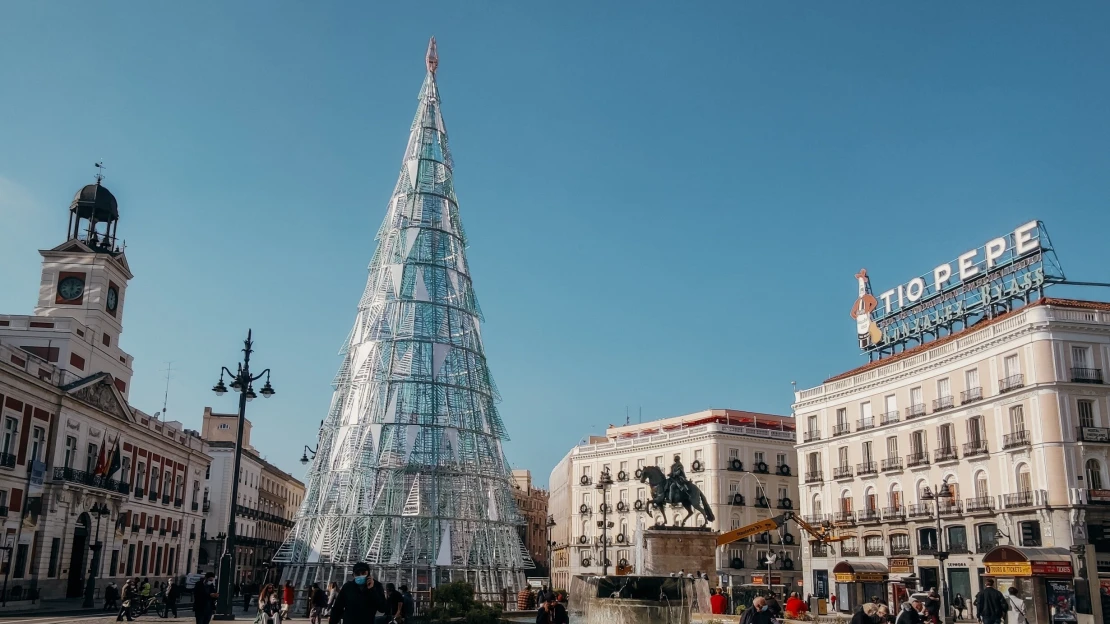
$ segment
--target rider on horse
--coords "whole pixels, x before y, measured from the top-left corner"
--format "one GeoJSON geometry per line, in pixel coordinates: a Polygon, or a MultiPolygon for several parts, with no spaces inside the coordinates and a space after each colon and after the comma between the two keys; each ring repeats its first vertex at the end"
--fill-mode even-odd
{"type": "Polygon", "coordinates": [[[668,487],[676,489],[678,495],[689,494],[688,481],[685,475],[684,468],[681,460],[681,456],[676,454],[669,475],[668,487]]]}

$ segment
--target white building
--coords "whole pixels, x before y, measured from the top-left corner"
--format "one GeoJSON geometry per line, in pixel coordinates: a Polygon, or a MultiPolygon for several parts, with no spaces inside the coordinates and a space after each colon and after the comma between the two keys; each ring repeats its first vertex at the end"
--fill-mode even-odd
{"type": "MultiPolygon", "coordinates": [[[[551,472],[549,511],[556,524],[553,528],[553,584],[558,588],[568,588],[570,576],[602,573],[601,529],[596,525],[604,517],[615,524],[609,532],[610,575],[623,563],[635,569],[638,533],[655,522],[643,509],[650,496],[650,488],[636,478],[639,470],[646,466],[658,466],[668,473],[675,454],[681,458],[688,478],[698,486],[708,499],[715,518],[708,526],[722,532],[781,514],[797,504],[798,480],[793,462],[794,418],[733,410],[713,409],[683,416],[607,429],[605,436],[593,436],[569,452],[551,472]],[[610,511],[602,516],[602,493],[596,487],[599,476],[607,470],[615,482],[604,499],[610,511]]],[[[797,527],[790,525],[780,533],[718,548],[717,569],[703,571],[720,576],[722,582],[737,585],[767,582],[767,568],[762,562],[772,550],[777,556],[770,582],[792,586],[801,578],[797,527]]],[[[700,526],[704,520],[696,513],[685,526],[700,526]]],[[[667,509],[668,522],[678,513],[685,517],[686,511],[667,509]]]]}

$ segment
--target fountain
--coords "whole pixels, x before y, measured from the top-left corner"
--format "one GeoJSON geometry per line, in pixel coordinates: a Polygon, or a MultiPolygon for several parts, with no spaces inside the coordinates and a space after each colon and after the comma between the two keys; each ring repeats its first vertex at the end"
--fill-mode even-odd
{"type": "Polygon", "coordinates": [[[571,579],[568,614],[573,624],[692,624],[694,614],[710,613],[708,581],[702,579],[662,576],[577,576],[571,579]]]}

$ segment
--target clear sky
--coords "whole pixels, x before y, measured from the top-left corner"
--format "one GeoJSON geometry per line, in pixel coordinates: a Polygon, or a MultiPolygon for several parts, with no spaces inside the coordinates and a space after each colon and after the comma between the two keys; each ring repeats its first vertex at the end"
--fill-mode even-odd
{"type": "MultiPolygon", "coordinates": [[[[68,203],[102,158],[122,212],[120,229],[133,270],[121,345],[137,358],[131,400],[150,414],[162,407],[165,362],[174,361],[168,415],[197,428],[204,405],[232,412],[236,401],[209,393],[222,363],[233,368],[247,327],[255,329],[258,365],[273,367],[276,398],[250,404],[255,444],[276,464],[302,475],[297,459],[326,413],[341,345],[350,329],[415,109],[428,36],[439,39],[441,92],[456,164],[455,177],[476,288],[486,319],[483,335],[510,433],[509,459],[545,483],[552,466],[581,438],[642,409],[644,420],[721,407],[790,414],[792,379],[805,388],[861,362],[850,315],[859,267],[868,267],[877,292],[896,285],[1033,218],[1044,219],[1069,278],[1109,281],[1110,185],[1110,6],[1104,2],[757,3],[593,2],[3,2],[0,14],[0,311],[29,314],[37,297],[39,250],[63,241],[68,203]]],[[[1057,287],[1055,295],[1110,299],[1110,290],[1057,287]]]]}

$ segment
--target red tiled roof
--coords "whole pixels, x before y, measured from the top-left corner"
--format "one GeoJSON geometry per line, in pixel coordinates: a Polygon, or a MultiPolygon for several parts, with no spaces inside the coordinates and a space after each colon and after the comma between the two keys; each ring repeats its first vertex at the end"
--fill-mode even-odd
{"type": "Polygon", "coordinates": [[[957,332],[944,337],[912,348],[894,355],[874,361],[843,373],[826,379],[823,383],[828,383],[844,379],[915,355],[994,324],[1026,309],[1040,305],[1051,305],[1055,306],[1110,311],[1110,303],[1070,299],[1050,298],[1046,297],[1021,308],[1002,314],[991,319],[984,319],[973,325],[957,332]]]}

